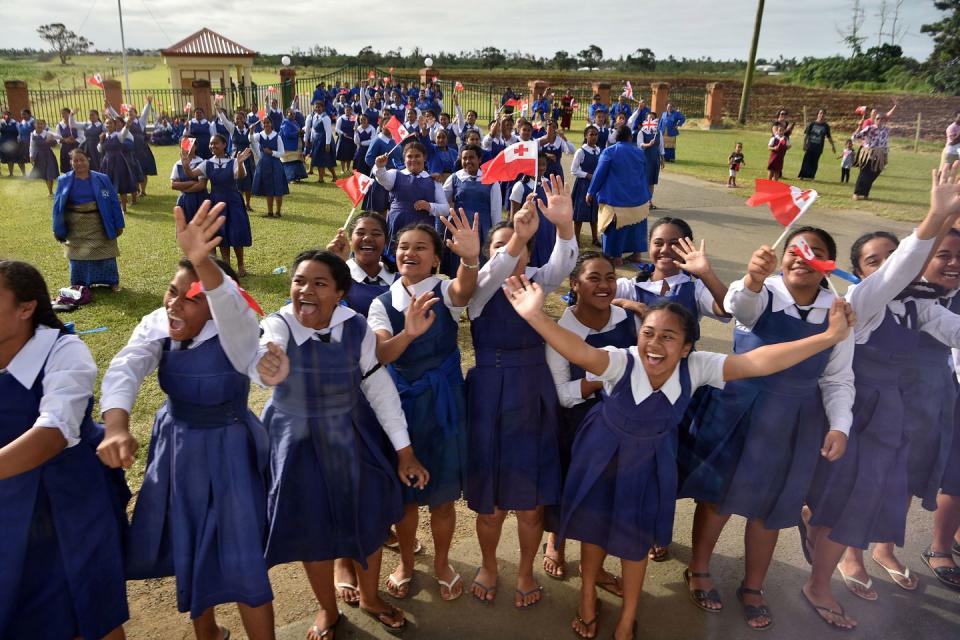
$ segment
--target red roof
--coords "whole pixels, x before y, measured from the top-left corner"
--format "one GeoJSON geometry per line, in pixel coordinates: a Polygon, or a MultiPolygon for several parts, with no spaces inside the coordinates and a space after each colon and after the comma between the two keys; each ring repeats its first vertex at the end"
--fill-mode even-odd
{"type": "Polygon", "coordinates": [[[182,40],[161,51],[161,55],[170,56],[228,57],[256,57],[256,52],[241,45],[205,27],[200,30],[188,36],[182,40]]]}

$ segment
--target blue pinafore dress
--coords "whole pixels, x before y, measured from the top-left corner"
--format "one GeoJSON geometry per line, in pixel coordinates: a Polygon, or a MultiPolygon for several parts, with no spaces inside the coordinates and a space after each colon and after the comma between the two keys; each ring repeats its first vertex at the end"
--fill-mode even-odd
{"type": "MultiPolygon", "coordinates": [[[[597,223],[599,204],[595,197],[591,203],[587,203],[585,199],[591,179],[577,177],[574,182],[572,193],[574,212],[574,222],[597,223]]],[[[584,150],[580,165],[581,170],[591,175],[595,173],[599,160],[600,153],[594,153],[584,150]]]]}
{"type": "MultiPolygon", "coordinates": [[[[426,333],[415,339],[398,359],[387,367],[397,387],[407,421],[410,439],[418,459],[430,473],[430,481],[423,490],[402,487],[404,503],[434,507],[459,499],[463,487],[466,464],[466,418],[464,385],[457,342],[458,324],[445,308],[437,308],[435,320],[426,333]]],[[[404,328],[404,315],[391,305],[391,292],[387,291],[378,298],[386,309],[395,336],[404,328]]],[[[442,300],[442,290],[439,282],[432,292],[442,300]]]]}
{"type": "MultiPolygon", "coordinates": [[[[256,164],[254,160],[254,156],[252,153],[244,162],[245,176],[236,181],[237,189],[244,194],[252,191],[253,179],[256,169],[256,164]]],[[[238,156],[241,152],[251,147],[247,131],[241,132],[240,128],[235,126],[233,133],[229,139],[231,140],[234,157],[238,156]]]]}
{"type": "Polygon", "coordinates": [[[471,331],[476,357],[476,366],[468,372],[467,380],[469,416],[468,421],[468,460],[465,496],[470,508],[479,513],[492,514],[495,507],[505,510],[530,510],[540,506],[558,504],[561,490],[561,472],[559,442],[559,399],[546,361],[544,340],[516,313],[501,288],[488,302],[479,316],[471,321],[471,331]]]}
{"type": "MultiPolygon", "coordinates": [[[[492,228],[490,206],[490,194],[491,186],[482,184],[479,178],[471,180],[462,180],[454,173],[452,180],[454,199],[453,207],[458,210],[462,208],[466,212],[468,220],[472,221],[474,213],[478,214],[478,230],[481,243],[485,243],[492,228]]],[[[460,257],[444,246],[441,258],[440,272],[452,278],[455,277],[460,264],[460,257]]],[[[442,238],[446,236],[446,228],[438,218],[435,222],[436,229],[442,238]]],[[[480,256],[481,267],[486,261],[486,257],[480,256]]]]}
{"type": "Polygon", "coordinates": [[[288,183],[281,160],[277,154],[279,135],[270,138],[259,136],[259,144],[261,148],[272,149],[273,155],[263,153],[257,162],[253,180],[252,191],[253,195],[262,196],[282,196],[289,193],[288,183]]]}
{"type": "Polygon", "coordinates": [[[806,500],[812,512],[810,525],[832,528],[829,536],[833,541],[865,550],[871,542],[891,542],[903,546],[909,495],[907,476],[908,435],[905,424],[905,390],[909,379],[908,368],[915,356],[920,335],[915,329],[917,322],[915,302],[907,300],[905,315],[898,320],[887,307],[884,319],[865,344],[856,344],[854,359],[856,397],[853,409],[853,423],[845,454],[835,462],[820,459],[806,500]]]}
{"type": "Polygon", "coordinates": [[[343,161],[349,161],[353,160],[357,151],[357,146],[353,139],[356,122],[348,119],[341,123],[341,132],[338,137],[336,144],[335,154],[336,160],[343,161]]]}
{"type": "Polygon", "coordinates": [[[299,151],[300,147],[300,132],[301,128],[297,121],[285,118],[279,128],[279,135],[283,142],[285,152],[284,157],[281,161],[283,169],[287,182],[293,182],[306,179],[308,175],[299,151]]]}
{"type": "MultiPolygon", "coordinates": [[[[175,205],[182,208],[184,212],[186,223],[190,222],[205,199],[209,198],[208,190],[204,189],[203,191],[191,192],[180,192],[175,205]]],[[[182,164],[176,165],[178,181],[187,182],[196,180],[187,176],[183,169],[182,164]]]]}
{"type": "MultiPolygon", "coordinates": [[[[659,142],[643,150],[646,163],[646,177],[648,185],[655,185],[659,183],[660,163],[660,147],[659,142]]],[[[647,132],[641,127],[639,134],[644,145],[650,142],[660,135],[659,129],[652,133],[647,132]]]]}
{"type": "Polygon", "coordinates": [[[564,174],[562,162],[563,154],[563,146],[548,146],[545,142],[540,148],[542,153],[546,153],[555,156],[554,160],[548,160],[546,166],[545,177],[556,175],[564,179],[564,174]]]}
{"type": "Polygon", "coordinates": [[[572,458],[563,489],[558,537],[561,541],[569,538],[599,546],[612,555],[631,561],[645,560],[651,546],[665,546],[671,542],[677,489],[677,426],[691,397],[691,382],[686,358],[678,364],[681,393],[673,405],[662,391],[655,391],[638,405],[634,400],[630,379],[634,367],[641,366],[631,354],[623,376],[608,397],[593,407],[583,421],[573,446],[572,458]]]}
{"type": "Polygon", "coordinates": [[[323,120],[319,118],[314,118],[312,128],[311,167],[314,168],[336,167],[336,161],[333,155],[326,150],[326,126],[323,120]]]}
{"type": "Polygon", "coordinates": [[[395,244],[398,232],[409,224],[422,223],[434,226],[434,216],[429,212],[414,210],[414,202],[421,200],[433,203],[435,193],[435,182],[432,178],[406,174],[398,170],[395,175],[395,181],[393,187],[389,192],[389,201],[388,222],[391,250],[395,244]]]}
{"type": "Polygon", "coordinates": [[[170,350],[170,339],[165,340],[157,378],[167,398],[155,416],[143,483],[132,519],[127,554],[127,578],[144,579],[176,575],[177,608],[195,618],[214,605],[236,601],[255,608],[273,600],[263,553],[266,525],[266,472],[269,444],[265,428],[248,408],[249,377],[236,371],[221,347],[217,336],[191,349],[170,350]]]}
{"type": "Polygon", "coordinates": [[[209,159],[212,155],[209,146],[211,135],[209,122],[205,120],[198,122],[191,120],[187,128],[187,136],[195,138],[194,149],[196,156],[203,159],[209,159]]]}
{"type": "Polygon", "coordinates": [[[220,165],[210,161],[206,163],[208,180],[211,188],[210,197],[212,205],[222,202],[227,205],[221,213],[226,219],[226,223],[220,228],[220,233],[224,238],[220,247],[247,247],[252,245],[252,234],[249,219],[242,196],[237,187],[237,183],[234,173],[234,165],[236,160],[232,158],[220,165]]]}
{"type": "MultiPolygon", "coordinates": [[[[365,146],[361,144],[357,146],[354,156],[352,168],[357,171],[368,176],[372,168],[366,163],[365,156],[369,146],[365,146]]],[[[361,143],[370,140],[376,133],[369,130],[360,130],[358,137],[361,143]]]]}
{"type": "Polygon", "coordinates": [[[147,141],[144,129],[138,120],[135,121],[129,125],[129,131],[133,138],[133,158],[139,165],[144,176],[153,176],[157,175],[157,167],[155,159],[147,141]]]}
{"type": "MultiPolygon", "coordinates": [[[[820,455],[820,451],[828,426],[818,382],[833,349],[827,349],[788,369],[765,377],[728,382],[723,390],[716,390],[705,400],[702,412],[693,419],[689,429],[695,443],[690,473],[683,484],[679,496],[715,504],[721,514],[735,514],[751,519],[760,519],[766,529],[781,529],[798,525],[800,513],[820,455]]],[[[751,331],[734,330],[734,353],[746,353],[760,346],[802,339],[825,331],[829,323],[813,324],[772,309],[772,293],[768,289],[769,303],[751,331]]]]}
{"type": "Polygon", "coordinates": [[[370,305],[374,299],[387,292],[390,287],[389,285],[373,284],[354,280],[351,284],[349,290],[344,299],[348,307],[365,317],[368,315],[370,305]]]}
{"type": "Polygon", "coordinates": [[[104,131],[104,126],[102,122],[90,122],[84,128],[84,140],[81,144],[80,148],[89,156],[90,170],[99,172],[103,172],[101,168],[101,156],[97,148],[100,134],[104,131]]]}
{"type": "MultiPolygon", "coordinates": [[[[66,173],[72,170],[69,154],[73,150],[79,148],[79,142],[70,143],[61,141],[59,153],[59,165],[61,173],[66,173]]],[[[61,122],[57,126],[58,135],[62,137],[69,137],[78,138],[78,129],[65,124],[61,122]]]]}
{"type": "Polygon", "coordinates": [[[270,456],[271,484],[268,497],[268,534],[265,558],[270,566],[295,561],[324,561],[344,557],[354,559],[365,567],[367,558],[387,539],[389,527],[403,517],[400,486],[395,470],[383,454],[381,443],[375,436],[380,429],[373,414],[364,405],[360,387],[363,374],[359,366],[361,346],[368,325],[362,316],[354,316],[342,324],[342,340],[338,342],[311,339],[298,346],[292,338],[287,347],[291,374],[275,389],[261,416],[271,438],[270,456]]]}
{"type": "MultiPolygon", "coordinates": [[[[539,225],[534,237],[534,245],[530,257],[529,267],[539,268],[547,264],[556,242],[556,226],[544,216],[538,204],[536,207],[539,219],[539,225]]],[[[523,199],[524,203],[533,190],[529,183],[533,181],[525,179],[521,182],[523,189],[523,199]]],[[[541,182],[536,185],[536,199],[546,202],[546,195],[541,182]]]]}
{"type": "MultiPolygon", "coordinates": [[[[0,637],[13,639],[56,638],[100,638],[129,619],[122,557],[121,520],[125,526],[124,510],[129,496],[121,471],[105,468],[94,453],[103,436],[103,429],[90,418],[91,399],[81,429],[81,441],[34,469],[0,481],[0,616],[0,637]]],[[[42,369],[31,388],[24,388],[10,372],[0,372],[0,447],[8,445],[32,427],[39,415],[44,373],[42,369]]]]}
{"type": "Polygon", "coordinates": [[[947,461],[941,481],[941,490],[944,494],[952,496],[960,496],[960,393],[956,396],[957,402],[954,408],[953,435],[950,449],[947,456],[947,461]]]}
{"type": "Polygon", "coordinates": [[[119,194],[137,193],[138,187],[135,175],[128,159],[128,155],[124,151],[125,142],[120,140],[119,136],[115,134],[108,134],[103,143],[103,155],[101,159],[101,171],[109,176],[114,187],[119,194]]]}
{"type": "Polygon", "coordinates": [[[59,167],[57,159],[52,150],[51,144],[57,144],[46,137],[46,132],[39,134],[34,132],[30,134],[30,139],[33,143],[35,154],[31,160],[33,166],[28,176],[30,178],[51,181],[56,180],[59,174],[59,167]]]}

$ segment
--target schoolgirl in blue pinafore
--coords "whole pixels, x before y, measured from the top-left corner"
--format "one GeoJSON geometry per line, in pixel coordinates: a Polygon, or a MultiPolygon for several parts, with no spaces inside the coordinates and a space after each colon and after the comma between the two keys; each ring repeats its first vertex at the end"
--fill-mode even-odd
{"type": "Polygon", "coordinates": [[[209,148],[210,138],[212,137],[211,124],[202,115],[199,120],[196,115],[190,121],[187,128],[187,136],[195,139],[194,147],[197,157],[204,159],[210,158],[212,154],[209,148]]]}
{"type": "MultiPolygon", "coordinates": [[[[433,143],[428,149],[432,151],[430,160],[428,164],[428,171],[432,174],[453,174],[458,154],[458,153],[455,145],[442,148],[433,143]]],[[[448,134],[448,141],[456,139],[450,134],[448,134]]]]}
{"type": "Polygon", "coordinates": [[[956,404],[954,408],[953,435],[950,449],[947,456],[947,462],[941,480],[941,484],[940,488],[942,493],[948,496],[955,497],[960,496],[960,393],[957,393],[956,399],[956,404]]]}
{"type": "Polygon", "coordinates": [[[280,125],[279,134],[284,147],[285,153],[282,159],[282,167],[288,183],[302,180],[308,177],[304,164],[299,153],[300,145],[300,134],[301,128],[295,119],[286,117],[280,125]]]}
{"type": "MultiPolygon", "coordinates": [[[[186,223],[190,222],[205,199],[209,199],[209,193],[205,187],[203,190],[194,192],[179,192],[175,206],[182,207],[186,223]]],[[[185,172],[179,159],[174,167],[171,177],[171,181],[185,182],[205,180],[202,176],[199,178],[190,178],[185,172]]],[[[195,159],[191,162],[195,166],[204,160],[199,159],[195,159]]]]}
{"type": "Polygon", "coordinates": [[[333,154],[329,153],[326,148],[332,138],[332,132],[328,132],[329,122],[329,118],[318,117],[314,116],[310,122],[311,130],[310,134],[311,144],[311,167],[322,169],[336,166],[336,160],[333,154]]]}
{"type": "Polygon", "coordinates": [[[234,158],[214,157],[197,166],[207,177],[210,187],[210,200],[213,205],[223,202],[226,206],[220,214],[227,219],[219,232],[224,237],[219,247],[247,247],[252,245],[252,236],[249,218],[242,196],[237,187],[237,171],[235,165],[238,161],[234,158]]]}
{"type": "Polygon", "coordinates": [[[571,143],[564,138],[557,134],[553,142],[546,142],[543,138],[540,142],[540,153],[552,155],[553,159],[548,160],[544,174],[546,176],[556,175],[564,179],[564,172],[562,162],[562,158],[565,151],[569,153],[573,153],[573,147],[571,143]]]}
{"type": "Polygon", "coordinates": [[[61,173],[66,173],[72,170],[69,154],[71,151],[80,147],[80,142],[63,142],[62,138],[71,137],[78,140],[79,136],[79,129],[76,125],[71,114],[69,123],[60,122],[57,126],[57,137],[61,140],[60,145],[59,164],[61,173]]]}
{"type": "Polygon", "coordinates": [[[356,121],[347,116],[342,116],[337,119],[337,129],[338,135],[335,152],[335,159],[341,161],[353,161],[357,151],[357,147],[354,141],[354,133],[356,126],[356,121]]]}
{"type": "MultiPolygon", "coordinates": [[[[588,191],[590,180],[585,177],[576,177],[573,186],[572,195],[574,210],[574,222],[589,223],[596,224],[598,215],[599,204],[597,200],[587,203],[585,197],[588,191]]],[[[591,147],[585,143],[581,148],[582,152],[579,167],[580,171],[591,176],[596,171],[602,146],[591,147]]]]}
{"type": "Polygon", "coordinates": [[[647,144],[653,141],[652,145],[643,149],[646,163],[646,179],[648,185],[657,185],[659,181],[659,177],[663,152],[663,140],[655,120],[649,124],[645,122],[639,129],[638,136],[638,141],[647,144]]]}
{"type": "Polygon", "coordinates": [[[421,199],[433,204],[435,200],[437,183],[426,172],[422,172],[418,175],[414,175],[406,171],[395,170],[395,177],[393,186],[389,191],[389,199],[390,203],[387,217],[389,229],[391,244],[400,230],[409,225],[419,223],[434,224],[434,216],[428,211],[419,211],[414,208],[414,203],[421,199]]]}
{"type": "Polygon", "coordinates": [[[144,107],[140,118],[135,118],[129,125],[129,131],[133,138],[133,158],[138,164],[144,176],[153,176],[157,175],[157,165],[153,154],[146,139],[145,126],[148,115],[151,110],[151,103],[148,102],[144,107]]]}
{"type": "Polygon", "coordinates": [[[253,141],[260,149],[267,148],[274,152],[270,155],[260,152],[254,175],[252,189],[254,195],[261,196],[282,196],[290,193],[287,180],[280,157],[280,148],[279,135],[274,132],[268,135],[264,131],[253,135],[253,141]]]}
{"type": "Polygon", "coordinates": [[[59,170],[57,160],[51,148],[57,144],[56,140],[48,129],[40,133],[35,131],[30,134],[31,160],[33,167],[27,177],[49,181],[56,180],[59,174],[59,170]]]}
{"type": "MultiPolygon", "coordinates": [[[[499,184],[486,185],[482,183],[480,171],[476,176],[470,176],[462,171],[450,175],[444,185],[444,190],[454,209],[463,209],[471,220],[474,213],[478,214],[478,231],[481,242],[485,242],[493,225],[500,221],[502,215],[500,209],[490,210],[500,202],[499,184]],[[492,198],[497,204],[491,204],[492,198]],[[491,195],[495,189],[497,194],[491,195]]],[[[445,248],[441,260],[440,272],[454,278],[460,265],[459,256],[445,248]]],[[[435,226],[443,238],[445,228],[438,219],[435,226]]],[[[481,267],[486,261],[485,257],[481,255],[481,267]]]]}
{"type": "Polygon", "coordinates": [[[30,155],[30,136],[35,130],[35,120],[31,115],[18,121],[17,127],[19,139],[19,162],[23,164],[31,162],[30,155]]]}
{"type": "Polygon", "coordinates": [[[356,149],[354,155],[352,168],[357,171],[365,175],[369,175],[371,168],[367,163],[365,158],[376,132],[375,127],[368,125],[366,128],[356,127],[354,139],[356,149]]]}
{"type": "MultiPolygon", "coordinates": [[[[106,469],[95,454],[104,430],[91,419],[94,374],[88,376],[90,399],[80,416],[60,415],[58,419],[80,418],[78,442],[64,449],[42,465],[0,481],[0,534],[4,543],[0,552],[0,638],[102,638],[129,619],[122,559],[121,521],[125,524],[124,510],[130,495],[120,471],[106,469]]],[[[8,369],[0,370],[0,448],[4,448],[38,423],[45,391],[45,372],[55,357],[69,357],[69,368],[95,372],[96,366],[79,338],[39,324],[33,336],[11,362],[8,369]],[[36,377],[26,381],[18,359],[29,354],[43,362],[31,370],[36,377]]],[[[61,363],[58,373],[61,378],[66,371],[61,363]]],[[[72,383],[84,383],[78,375],[72,383]]]]}
{"type": "MultiPolygon", "coordinates": [[[[404,504],[437,506],[459,499],[464,483],[463,473],[466,467],[466,416],[463,378],[457,341],[458,325],[444,305],[442,282],[438,280],[432,291],[441,301],[434,310],[436,317],[430,328],[411,343],[397,360],[387,366],[399,392],[407,422],[410,438],[418,459],[430,473],[430,481],[423,490],[402,487],[404,504]]],[[[394,336],[404,329],[404,314],[392,305],[393,288],[403,286],[399,278],[389,290],[376,299],[386,311],[394,336]]]]}
{"type": "MultiPolygon", "coordinates": [[[[375,136],[365,152],[364,162],[371,170],[375,165],[376,157],[394,151],[396,144],[388,132],[381,128],[380,132],[375,136]]],[[[375,180],[364,198],[363,209],[386,213],[390,205],[390,199],[389,192],[375,180]]]]}
{"type": "Polygon", "coordinates": [[[98,120],[86,123],[83,128],[83,140],[80,147],[88,156],[91,170],[101,172],[101,155],[98,148],[101,133],[103,133],[105,128],[104,123],[98,120]]]}
{"type": "Polygon", "coordinates": [[[403,516],[399,482],[393,466],[384,455],[382,443],[374,435],[381,430],[375,416],[361,396],[361,383],[370,372],[361,370],[361,344],[370,330],[363,316],[346,309],[334,312],[348,317],[337,325],[342,327],[339,341],[308,338],[299,345],[290,323],[298,323],[289,306],[270,317],[282,321],[290,336],[285,349],[290,361],[290,374],[276,387],[261,416],[270,435],[271,483],[268,498],[268,533],[265,556],[269,566],[295,561],[309,562],[351,558],[365,567],[367,558],[385,542],[390,526],[403,516]]]}
{"type": "Polygon", "coordinates": [[[101,152],[101,172],[109,176],[116,190],[120,194],[136,193],[138,189],[136,179],[128,158],[128,153],[124,153],[124,145],[132,150],[132,141],[125,139],[126,133],[125,129],[120,132],[108,133],[103,142],[98,145],[101,152]]]}
{"type": "MultiPolygon", "coordinates": [[[[500,250],[483,268],[485,276],[468,307],[476,364],[468,373],[468,455],[467,482],[464,494],[470,508],[478,513],[493,514],[495,509],[525,511],[560,503],[561,483],[559,400],[546,359],[545,341],[513,308],[501,285],[515,269],[518,259],[500,250]]],[[[547,265],[540,268],[526,267],[525,275],[549,292],[557,288],[575,266],[579,254],[574,240],[557,241],[547,265]]]]}
{"type": "MultiPolygon", "coordinates": [[[[232,148],[232,154],[234,158],[251,146],[248,129],[234,124],[234,128],[227,139],[230,143],[229,148],[232,148]]],[[[245,176],[236,180],[236,185],[238,190],[242,193],[248,193],[252,192],[253,182],[253,177],[256,171],[256,164],[254,158],[255,154],[251,154],[244,162],[245,176]]]]}
{"type": "MultiPolygon", "coordinates": [[[[530,256],[530,267],[540,267],[546,265],[553,250],[556,239],[556,226],[544,216],[537,204],[536,208],[539,218],[539,225],[534,238],[534,246],[530,256]]],[[[525,175],[513,188],[513,192],[509,199],[515,203],[524,203],[528,195],[533,192],[533,179],[525,175]]],[[[541,182],[537,181],[536,186],[536,199],[546,202],[546,195],[541,182]]]]}
{"type": "Polygon", "coordinates": [[[353,280],[350,289],[344,299],[347,305],[359,314],[365,317],[368,315],[370,305],[374,299],[389,291],[390,286],[398,276],[381,267],[380,274],[375,278],[376,282],[370,282],[371,279],[351,257],[347,262],[353,280]]]}

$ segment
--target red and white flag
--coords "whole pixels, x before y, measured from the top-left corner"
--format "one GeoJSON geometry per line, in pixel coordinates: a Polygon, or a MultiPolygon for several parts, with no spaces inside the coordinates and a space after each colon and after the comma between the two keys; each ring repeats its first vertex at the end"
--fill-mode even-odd
{"type": "Polygon", "coordinates": [[[132,109],[132,105],[127,104],[125,103],[121,103],[120,106],[120,112],[121,114],[125,114],[129,113],[132,109]]]}
{"type": "Polygon", "coordinates": [[[482,175],[481,180],[482,184],[492,184],[496,182],[512,180],[521,175],[537,176],[538,145],[536,141],[519,142],[509,146],[494,158],[481,166],[482,175]]]}
{"type": "MultiPolygon", "coordinates": [[[[259,315],[265,315],[262,309],[255,299],[245,290],[241,287],[237,287],[241,295],[247,304],[249,308],[259,315]]],[[[193,299],[204,292],[200,281],[199,280],[192,283],[186,294],[187,298],[193,299]]]]}
{"type": "Polygon", "coordinates": [[[762,179],[757,179],[755,183],[755,192],[745,203],[750,206],[768,205],[774,218],[783,226],[790,227],[805,213],[818,197],[817,191],[810,189],[801,189],[781,182],[762,179]]]}
{"type": "Polygon", "coordinates": [[[104,89],[102,74],[96,73],[87,79],[88,83],[101,89],[104,89]]]}
{"type": "Polygon", "coordinates": [[[528,101],[524,100],[519,103],[520,112],[521,116],[525,116],[526,115],[528,111],[529,105],[528,101]]]}
{"type": "Polygon", "coordinates": [[[457,81],[454,86],[454,91],[456,91],[460,92],[464,91],[464,85],[459,81],[457,81]]]}
{"type": "Polygon", "coordinates": [[[511,98],[504,102],[502,106],[507,107],[516,107],[520,104],[518,100],[516,99],[511,98]]]}
{"type": "Polygon", "coordinates": [[[370,80],[376,79],[377,76],[375,71],[374,70],[370,70],[368,73],[368,79],[372,79],[370,80]]]}
{"type": "Polygon", "coordinates": [[[336,180],[336,185],[344,191],[347,195],[354,207],[358,206],[373,183],[374,179],[355,170],[352,176],[336,180]]]}
{"type": "Polygon", "coordinates": [[[837,268],[834,260],[824,260],[817,258],[813,250],[801,234],[792,239],[792,246],[788,249],[792,254],[800,258],[813,269],[824,275],[829,275],[837,268]]]}
{"type": "Polygon", "coordinates": [[[193,107],[191,102],[187,102],[184,107],[183,111],[185,112],[183,113],[188,113],[192,111],[193,107]]]}
{"type": "Polygon", "coordinates": [[[862,116],[866,116],[866,109],[867,109],[866,105],[860,105],[862,106],[858,106],[855,110],[855,114],[862,116]]]}
{"type": "Polygon", "coordinates": [[[640,129],[643,133],[648,134],[652,134],[658,131],[658,121],[649,114],[641,126],[640,129]]]}
{"type": "Polygon", "coordinates": [[[219,93],[216,93],[214,96],[214,100],[216,101],[220,101],[224,100],[224,95],[219,93]]]}
{"type": "Polygon", "coordinates": [[[579,110],[580,106],[576,99],[574,98],[575,99],[571,99],[570,106],[571,110],[579,110]]]}
{"type": "Polygon", "coordinates": [[[267,92],[272,94],[277,92],[277,90],[275,86],[268,86],[267,91],[267,92]]]}
{"type": "Polygon", "coordinates": [[[393,139],[396,144],[400,144],[405,139],[411,135],[407,128],[394,116],[383,126],[390,132],[393,139]]]}
{"type": "Polygon", "coordinates": [[[630,80],[626,81],[624,86],[623,95],[629,99],[633,99],[633,89],[630,80]]]}

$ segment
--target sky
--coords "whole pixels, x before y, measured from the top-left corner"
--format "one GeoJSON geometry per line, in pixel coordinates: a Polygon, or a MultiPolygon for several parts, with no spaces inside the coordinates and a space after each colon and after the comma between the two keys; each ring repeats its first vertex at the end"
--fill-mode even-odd
{"type": "MultiPolygon", "coordinates": [[[[355,53],[367,44],[382,52],[399,46],[407,53],[416,45],[426,52],[470,50],[490,46],[550,57],[560,48],[575,53],[592,43],[602,47],[605,57],[625,56],[638,48],[651,48],[658,58],[711,56],[715,59],[747,58],[757,0],[608,0],[600,5],[609,9],[608,13],[591,10],[583,0],[484,0],[465,10],[462,2],[415,3],[371,1],[372,11],[343,10],[347,2],[285,0],[280,15],[270,15],[263,0],[223,0],[207,7],[227,7],[227,11],[196,12],[196,0],[122,0],[126,46],[140,49],[163,48],[206,26],[256,51],[282,53],[315,45],[335,47],[340,52],[355,53]]],[[[850,0],[767,0],[758,54],[762,58],[824,56],[845,52],[836,29],[850,22],[850,0]]],[[[98,48],[120,50],[117,4],[112,0],[34,0],[18,3],[15,11],[4,12],[4,47],[45,47],[34,30],[43,23],[59,22],[92,40],[98,48]]],[[[921,24],[936,21],[942,14],[934,9],[932,0],[903,0],[900,15],[905,31],[900,43],[906,55],[924,60],[933,48],[931,39],[919,31],[921,24]]],[[[865,10],[863,34],[868,36],[867,47],[876,43],[880,0],[860,0],[865,10]]]]}

